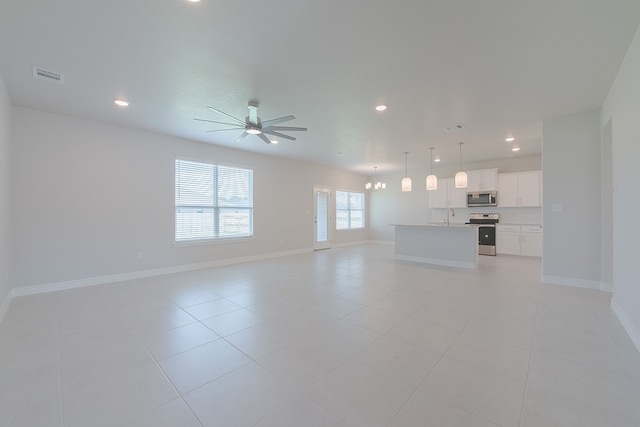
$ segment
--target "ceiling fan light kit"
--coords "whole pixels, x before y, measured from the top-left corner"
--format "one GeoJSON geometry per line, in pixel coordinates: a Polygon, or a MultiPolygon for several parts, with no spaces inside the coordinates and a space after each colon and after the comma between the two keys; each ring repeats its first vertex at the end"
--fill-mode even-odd
{"type": "Polygon", "coordinates": [[[262,121],[258,115],[258,109],[259,105],[258,101],[251,101],[248,103],[249,115],[243,120],[210,106],[207,108],[231,120],[231,123],[197,118],[194,120],[230,126],[232,127],[220,129],[209,130],[206,132],[214,132],[236,130],[245,130],[236,140],[237,143],[248,135],[255,135],[268,144],[272,144],[272,141],[265,135],[270,135],[295,142],[296,138],[280,132],[283,131],[307,131],[306,127],[279,126],[279,124],[287,121],[294,120],[295,116],[291,115],[265,121],[262,121]]]}

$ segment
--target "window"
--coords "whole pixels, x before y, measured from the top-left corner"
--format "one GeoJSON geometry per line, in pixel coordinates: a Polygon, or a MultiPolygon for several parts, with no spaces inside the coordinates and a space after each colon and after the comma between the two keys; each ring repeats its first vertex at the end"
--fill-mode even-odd
{"type": "Polygon", "coordinates": [[[364,228],[364,193],[336,191],[336,229],[351,229],[364,228]]]}
{"type": "Polygon", "coordinates": [[[176,160],[175,167],[175,236],[176,242],[210,239],[253,236],[253,170],[180,160],[176,160]]]}

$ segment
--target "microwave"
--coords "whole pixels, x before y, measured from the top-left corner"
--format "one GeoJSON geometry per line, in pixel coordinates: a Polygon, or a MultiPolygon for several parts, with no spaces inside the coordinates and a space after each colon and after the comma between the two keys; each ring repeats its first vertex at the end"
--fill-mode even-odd
{"type": "Polygon", "coordinates": [[[482,192],[467,192],[467,207],[490,206],[497,206],[497,192],[493,191],[486,191],[482,192]]]}

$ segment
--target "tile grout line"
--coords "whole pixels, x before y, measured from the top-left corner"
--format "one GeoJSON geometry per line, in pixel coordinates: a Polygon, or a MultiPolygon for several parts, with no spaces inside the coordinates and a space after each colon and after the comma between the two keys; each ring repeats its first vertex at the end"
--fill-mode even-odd
{"type": "MultiPolygon", "coordinates": [[[[622,371],[624,373],[625,379],[633,392],[637,402],[638,407],[640,407],[640,389],[636,389],[633,384],[634,384],[633,377],[629,373],[627,369],[623,364],[620,356],[619,350],[616,349],[616,355],[622,371]]],[[[601,313],[598,313],[598,318],[609,340],[609,345],[616,347],[612,338],[611,334],[609,330],[605,325],[605,323],[601,313]]]]}
{"type": "MultiPolygon", "coordinates": [[[[395,421],[398,417],[402,411],[411,400],[418,392],[420,388],[427,380],[433,371],[440,363],[449,349],[461,334],[464,327],[459,331],[458,331],[456,336],[442,353],[436,362],[418,386],[417,386],[412,394],[404,403],[396,413],[389,424],[390,427],[395,421]]],[[[462,408],[457,405],[450,402],[446,402],[466,412],[470,413],[467,409],[462,408]]],[[[476,414],[473,414],[483,419],[485,419],[476,414]]],[[[403,340],[401,341],[408,342],[403,340]]]]}
{"type": "Polygon", "coordinates": [[[542,288],[538,285],[538,292],[536,302],[536,310],[535,314],[533,327],[532,331],[531,344],[529,354],[529,358],[527,367],[527,371],[525,379],[525,384],[522,397],[519,421],[518,425],[522,426],[525,409],[526,400],[529,388],[529,378],[531,367],[532,358],[533,358],[534,343],[536,335],[536,325],[537,327],[541,291],[542,293],[542,288]]]}
{"type": "MultiPolygon", "coordinates": [[[[151,352],[147,346],[136,332],[130,328],[129,328],[136,337],[139,342],[140,342],[154,362],[154,363],[179,397],[189,409],[191,413],[202,427],[204,427],[203,423],[183,396],[169,377],[156,358],[151,352]]],[[[172,399],[151,409],[150,411],[154,409],[164,405],[176,399],[172,399]]]]}
{"type": "Polygon", "coordinates": [[[56,302],[56,313],[55,311],[56,319],[56,337],[57,353],[58,375],[58,380],[60,399],[60,410],[61,426],[64,427],[65,426],[64,415],[64,397],[62,383],[61,357],[60,334],[60,326],[59,321],[57,301],[56,302]]]}

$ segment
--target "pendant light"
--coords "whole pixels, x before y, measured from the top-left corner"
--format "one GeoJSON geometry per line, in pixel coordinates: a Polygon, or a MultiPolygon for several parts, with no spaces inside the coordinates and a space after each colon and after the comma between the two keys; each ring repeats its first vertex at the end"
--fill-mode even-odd
{"type": "Polygon", "coordinates": [[[374,166],[374,178],[373,183],[371,182],[367,182],[365,186],[365,189],[369,190],[373,189],[373,191],[382,190],[386,189],[386,183],[378,181],[376,181],[376,174],[377,166],[374,166]]]}
{"type": "Polygon", "coordinates": [[[433,153],[434,147],[430,147],[430,155],[431,159],[430,166],[430,174],[427,176],[426,181],[426,189],[430,191],[435,190],[437,190],[437,179],[436,175],[434,175],[432,171],[433,161],[433,153]]]}
{"type": "Polygon", "coordinates": [[[405,177],[402,179],[401,186],[403,192],[408,192],[412,191],[412,184],[411,180],[408,176],[407,169],[407,158],[408,152],[405,152],[405,177]]]}
{"type": "Polygon", "coordinates": [[[454,180],[455,184],[455,188],[467,188],[467,174],[462,169],[462,144],[464,144],[464,142],[459,142],[460,150],[459,148],[460,154],[460,171],[456,173],[454,180]]]}

